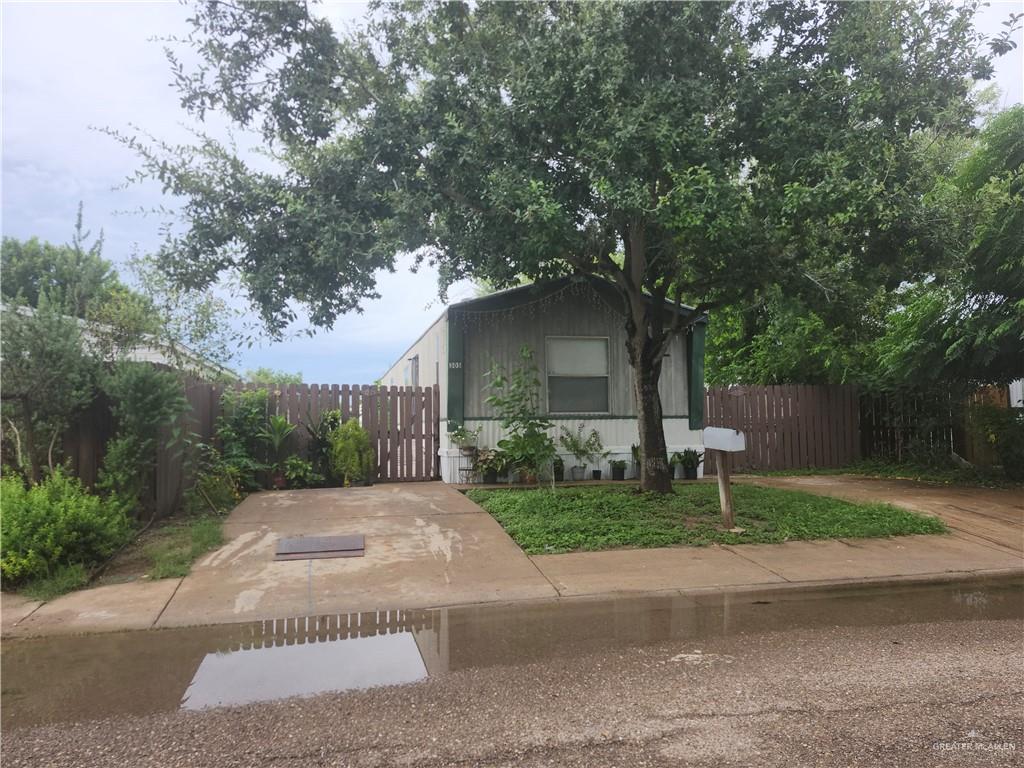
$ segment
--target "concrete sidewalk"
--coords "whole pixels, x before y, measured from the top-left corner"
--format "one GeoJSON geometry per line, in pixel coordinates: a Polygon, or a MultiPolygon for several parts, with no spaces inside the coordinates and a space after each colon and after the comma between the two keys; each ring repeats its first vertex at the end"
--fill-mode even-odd
{"type": "MultiPolygon", "coordinates": [[[[962,578],[1024,571],[1019,541],[1024,521],[1014,521],[1015,498],[1006,495],[1004,508],[989,507],[986,494],[962,497],[960,488],[944,495],[927,486],[900,498],[921,512],[951,516],[952,535],[794,542],[773,544],[619,550],[527,557],[492,517],[455,490],[438,482],[364,488],[254,494],[233,511],[224,525],[229,542],[199,562],[185,579],[113,585],[72,593],[44,605],[3,594],[3,635],[20,636],[225,623],[263,619],[401,608],[408,609],[608,594],[700,590],[737,590],[769,585],[787,586],[962,578]],[[365,558],[274,562],[273,553],[278,537],[305,534],[330,535],[364,532],[368,540],[365,558]]],[[[867,500],[871,486],[851,482],[844,497],[867,500]]],[[[769,478],[756,481],[786,487],[785,482],[821,478],[769,478]]],[[[844,490],[843,481],[828,477],[832,496],[844,490]]]]}

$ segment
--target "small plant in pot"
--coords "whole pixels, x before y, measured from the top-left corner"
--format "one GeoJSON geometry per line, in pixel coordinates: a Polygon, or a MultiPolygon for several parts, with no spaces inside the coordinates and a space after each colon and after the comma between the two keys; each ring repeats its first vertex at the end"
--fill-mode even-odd
{"type": "Polygon", "coordinates": [[[555,456],[553,460],[553,477],[554,481],[559,482],[564,481],[565,464],[561,456],[555,456]]]}
{"type": "Polygon", "coordinates": [[[286,484],[285,470],[283,460],[283,455],[285,443],[290,434],[295,430],[296,425],[290,423],[285,415],[274,415],[269,417],[263,429],[259,432],[258,437],[268,445],[270,456],[269,466],[271,475],[271,482],[274,489],[279,490],[284,488],[286,484]]]}
{"type": "MultiPolygon", "coordinates": [[[[603,444],[600,436],[596,429],[591,429],[588,435],[584,435],[585,425],[581,422],[574,432],[563,425],[559,440],[564,449],[575,458],[578,464],[570,468],[571,480],[584,480],[587,465],[596,463],[609,454],[603,450],[603,444]]],[[[598,481],[601,477],[601,469],[596,469],[592,471],[592,478],[598,481]]]]}
{"type": "Polygon", "coordinates": [[[480,476],[483,483],[488,484],[496,484],[498,478],[499,470],[503,470],[506,462],[505,457],[497,450],[486,448],[480,448],[475,455],[473,468],[476,474],[480,476]]]}
{"type": "Polygon", "coordinates": [[[682,479],[693,480],[697,479],[698,468],[703,460],[703,453],[692,448],[688,448],[683,451],[674,453],[671,458],[671,464],[682,468],[682,479]]]}
{"type": "Polygon", "coordinates": [[[627,460],[612,460],[610,463],[612,474],[612,480],[620,481],[625,479],[625,472],[627,465],[627,460]]]}
{"type": "Polygon", "coordinates": [[[477,450],[476,445],[480,430],[469,430],[465,426],[460,424],[456,428],[449,432],[449,437],[453,444],[457,445],[464,455],[474,455],[477,450]]]}

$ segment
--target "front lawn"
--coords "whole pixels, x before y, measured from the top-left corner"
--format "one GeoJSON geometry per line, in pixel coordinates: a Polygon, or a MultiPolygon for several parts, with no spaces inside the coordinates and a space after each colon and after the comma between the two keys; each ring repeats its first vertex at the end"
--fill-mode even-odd
{"type": "Polygon", "coordinates": [[[708,544],[771,543],[798,540],[875,537],[898,535],[943,533],[947,530],[942,521],[884,504],[861,504],[799,492],[744,485],[733,485],[736,525],[745,531],[738,533],[722,530],[717,485],[709,483],[677,485],[674,494],[665,496],[640,492],[634,488],[607,486],[525,490],[468,490],[467,495],[491,514],[529,555],[630,547],[644,548],[677,545],[703,546],[708,544]]]}

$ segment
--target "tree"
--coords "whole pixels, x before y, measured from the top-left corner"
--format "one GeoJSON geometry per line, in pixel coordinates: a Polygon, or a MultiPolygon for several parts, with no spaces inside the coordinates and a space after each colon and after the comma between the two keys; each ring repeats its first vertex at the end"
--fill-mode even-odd
{"type": "Polygon", "coordinates": [[[947,133],[968,132],[975,112],[970,82],[991,76],[991,56],[1006,48],[997,41],[985,54],[971,24],[976,4],[858,3],[430,3],[378,5],[364,27],[341,36],[301,4],[207,2],[197,8],[188,40],[202,63],[192,72],[171,56],[184,106],[199,118],[218,110],[239,125],[261,131],[278,168],[252,168],[232,150],[206,137],[197,147],[155,146],[122,136],[142,157],[145,170],[184,201],[185,231],[167,242],[162,267],[185,286],[205,286],[236,271],[270,331],[279,332],[305,307],[314,325],[325,326],[375,293],[375,274],[404,251],[438,266],[443,288],[462,277],[484,279],[497,286],[578,272],[608,278],[621,297],[639,416],[642,488],[665,491],[671,487],[657,386],[668,342],[712,307],[728,305],[781,275],[794,275],[829,292],[828,278],[871,268],[911,274],[928,260],[929,232],[920,228],[916,136],[929,127],[947,133]],[[665,300],[694,302],[691,315],[665,312],[665,300]]]}
{"type": "Polygon", "coordinates": [[[292,373],[285,371],[272,369],[268,367],[261,367],[254,369],[246,370],[244,377],[246,381],[267,386],[298,385],[303,383],[301,372],[292,373]]]}
{"type": "Polygon", "coordinates": [[[71,244],[58,246],[32,238],[24,242],[8,237],[3,238],[0,255],[0,291],[7,302],[19,297],[29,306],[36,306],[44,293],[48,296],[50,303],[59,305],[71,316],[85,318],[90,305],[107,300],[116,292],[126,290],[110,262],[102,258],[103,232],[90,244],[86,244],[91,234],[83,229],[82,208],[80,204],[74,234],[71,244]]]}
{"type": "Polygon", "coordinates": [[[84,353],[78,321],[63,313],[62,304],[51,302],[45,290],[38,295],[35,308],[14,303],[3,315],[3,332],[0,336],[0,360],[2,364],[2,397],[5,425],[9,429],[15,448],[15,461],[32,483],[39,482],[43,465],[54,468],[54,452],[60,448],[58,440],[78,412],[93,400],[96,372],[95,362],[84,353]]]}

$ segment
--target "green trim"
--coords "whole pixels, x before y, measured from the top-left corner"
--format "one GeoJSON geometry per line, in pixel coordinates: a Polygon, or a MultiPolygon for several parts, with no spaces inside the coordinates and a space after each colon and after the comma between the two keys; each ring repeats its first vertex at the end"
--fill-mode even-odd
{"type": "MultiPolygon", "coordinates": [[[[605,420],[637,420],[637,414],[624,415],[606,414],[542,414],[543,417],[555,421],[582,421],[605,420]]],[[[500,421],[500,417],[490,416],[468,416],[464,417],[465,422],[474,421],[500,421]]],[[[662,419],[685,419],[689,418],[687,414],[679,415],[663,415],[662,419]]]]}
{"type": "Polygon", "coordinates": [[[687,384],[688,390],[689,424],[691,430],[699,430],[703,428],[704,422],[704,367],[706,323],[692,325],[687,334],[687,384]]]}
{"type": "Polygon", "coordinates": [[[464,332],[459,314],[448,310],[448,358],[447,425],[447,432],[453,431],[462,424],[465,418],[464,413],[465,388],[464,375],[465,365],[464,332]]]}

